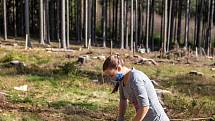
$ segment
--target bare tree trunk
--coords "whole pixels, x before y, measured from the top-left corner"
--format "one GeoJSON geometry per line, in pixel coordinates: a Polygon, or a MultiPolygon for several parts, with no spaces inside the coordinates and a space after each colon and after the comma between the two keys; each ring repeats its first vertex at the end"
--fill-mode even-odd
{"type": "Polygon", "coordinates": [[[47,15],[46,10],[46,3],[47,5],[46,0],[43,0],[43,30],[44,34],[43,32],[44,38],[45,43],[47,43],[47,25],[46,16],[47,18],[46,13],[47,15]]]}
{"type": "MultiPolygon", "coordinates": [[[[213,22],[214,18],[214,12],[215,0],[212,0],[211,2],[212,6],[211,4],[211,11],[212,9],[211,13],[211,17],[210,20],[211,18],[210,22],[211,20],[210,27],[210,45],[209,45],[211,49],[212,47],[212,28],[214,25],[214,20],[213,22]]],[[[214,43],[215,43],[215,42],[214,41],[214,43]]],[[[209,51],[209,53],[210,53],[210,52],[209,51]]]]}
{"type": "Polygon", "coordinates": [[[116,2],[115,8],[116,6],[115,11],[115,23],[114,21],[115,25],[115,38],[114,38],[117,42],[118,40],[118,4],[119,0],[115,0],[116,2]]]}
{"type": "Polygon", "coordinates": [[[6,0],[3,0],[4,14],[4,40],[7,41],[7,17],[6,12],[7,14],[6,7],[6,0]]]}
{"type": "Polygon", "coordinates": [[[190,8],[190,0],[187,0],[187,5],[186,16],[185,29],[185,40],[184,38],[185,42],[184,46],[187,50],[188,45],[189,33],[189,22],[190,14],[189,16],[190,8]]]}
{"type": "Polygon", "coordinates": [[[161,47],[163,49],[164,40],[163,42],[164,38],[163,40],[163,35],[164,21],[164,12],[165,14],[164,9],[164,0],[162,0],[162,6],[161,4],[162,8],[162,12],[161,21],[160,33],[161,47]]]}
{"type": "MultiPolygon", "coordinates": [[[[97,5],[96,0],[92,0],[92,16],[91,14],[92,18],[92,20],[91,18],[92,22],[91,33],[92,41],[95,46],[96,42],[96,9],[97,5]]],[[[105,11],[107,14],[107,0],[104,2],[106,2],[105,11]]],[[[106,21],[106,27],[107,25],[107,19],[106,21]]],[[[106,35],[107,37],[107,34],[106,35]]]]}
{"type": "Polygon", "coordinates": [[[165,54],[166,52],[166,45],[167,35],[167,31],[168,27],[167,29],[168,14],[167,15],[168,11],[168,0],[165,0],[165,10],[164,8],[165,12],[164,18],[165,16],[164,23],[164,33],[163,37],[164,35],[164,39],[163,42],[164,40],[163,46],[163,50],[165,54]]]}
{"type": "Polygon", "coordinates": [[[169,17],[168,24],[169,22],[168,27],[168,31],[167,44],[167,53],[169,51],[170,47],[170,40],[171,40],[170,36],[171,30],[170,32],[171,28],[172,23],[171,25],[172,13],[172,5],[173,1],[171,0],[170,0],[170,4],[169,13],[169,17]]]}
{"type": "Polygon", "coordinates": [[[117,1],[113,0],[112,1],[112,41],[114,39],[115,33],[115,8],[114,5],[115,7],[115,2],[117,1]]]}
{"type": "Polygon", "coordinates": [[[92,13],[91,15],[92,12],[91,13],[92,6],[92,0],[88,0],[88,20],[89,18],[88,23],[88,49],[92,48],[91,47],[92,36],[91,35],[91,30],[92,24],[91,26],[92,22],[92,18],[91,20],[92,16],[92,13]]]}
{"type": "Polygon", "coordinates": [[[44,36],[43,25],[44,24],[43,21],[43,15],[44,17],[43,12],[43,0],[40,0],[40,43],[44,45],[45,44],[44,40],[44,36]]]}
{"type": "Polygon", "coordinates": [[[197,15],[197,26],[196,30],[197,28],[196,33],[196,47],[200,50],[201,45],[200,38],[201,23],[201,21],[202,9],[202,5],[203,1],[202,3],[203,0],[199,0],[198,4],[197,15]]]}
{"type": "Polygon", "coordinates": [[[149,47],[149,32],[150,28],[149,27],[150,13],[150,0],[147,0],[147,14],[146,18],[147,16],[146,25],[146,50],[148,53],[149,47]]]}
{"type": "Polygon", "coordinates": [[[198,6],[198,1],[196,0],[195,11],[196,11],[195,14],[195,21],[194,34],[194,46],[196,47],[197,43],[196,40],[197,40],[196,36],[197,38],[197,18],[198,12],[197,14],[198,6]]]}
{"type": "Polygon", "coordinates": [[[206,46],[207,50],[207,55],[210,56],[211,45],[211,41],[212,37],[211,38],[212,34],[212,30],[211,30],[213,26],[213,22],[214,10],[214,0],[210,0],[209,3],[209,12],[210,10],[208,17],[208,25],[207,32],[206,37],[207,35],[206,39],[207,37],[207,48],[206,46]]]}
{"type": "Polygon", "coordinates": [[[85,0],[85,46],[87,49],[88,43],[88,0],[85,0]]]}
{"type": "Polygon", "coordinates": [[[126,19],[126,45],[125,45],[127,50],[128,49],[129,49],[128,35],[129,33],[129,24],[128,13],[129,9],[128,5],[128,1],[125,1],[125,5],[126,19]]]}
{"type": "Polygon", "coordinates": [[[131,50],[132,52],[134,48],[133,47],[133,34],[134,26],[133,28],[134,20],[134,13],[133,8],[134,10],[134,6],[133,2],[135,1],[131,0],[131,44],[130,42],[131,46],[130,44],[131,48],[131,50]]]}
{"type": "Polygon", "coordinates": [[[14,36],[16,39],[17,35],[17,31],[16,20],[17,20],[16,17],[17,19],[16,14],[17,9],[16,6],[16,0],[14,0],[13,7],[13,17],[14,31],[14,36]]]}
{"type": "Polygon", "coordinates": [[[46,17],[45,15],[46,21],[46,37],[47,35],[46,40],[47,44],[50,44],[50,30],[49,17],[49,0],[46,0],[46,8],[45,13],[46,17]]]}
{"type": "MultiPolygon", "coordinates": [[[[61,6],[60,8],[61,1],[56,1],[57,10],[56,15],[57,23],[56,21],[57,26],[56,24],[57,34],[57,39],[59,42],[59,47],[60,49],[63,45],[61,41],[62,41],[60,35],[61,37],[60,32],[61,28],[60,27],[60,17],[61,19],[60,14],[60,10],[61,6]]],[[[44,22],[45,24],[45,21],[44,22]]],[[[44,25],[44,27],[45,27],[45,26],[44,25]]],[[[44,34],[45,34],[45,33],[44,32],[44,34]]]]}
{"type": "Polygon", "coordinates": [[[107,21],[106,16],[107,16],[106,11],[106,0],[103,0],[102,14],[102,22],[103,36],[103,47],[106,48],[106,19],[107,21]]]}
{"type": "Polygon", "coordinates": [[[124,49],[124,0],[121,0],[121,49],[124,49]]]}
{"type": "Polygon", "coordinates": [[[69,18],[70,14],[69,11],[69,7],[70,3],[69,5],[69,0],[66,1],[67,4],[66,4],[67,18],[66,17],[67,21],[66,19],[67,25],[66,23],[67,32],[66,33],[67,37],[66,40],[67,38],[67,43],[66,44],[68,49],[70,45],[70,37],[69,39],[70,33],[70,23],[69,18]]]}
{"type": "Polygon", "coordinates": [[[82,19],[81,18],[82,14],[78,14],[78,13],[82,13],[82,0],[77,0],[77,2],[76,0],[77,4],[76,15],[77,13],[76,18],[76,37],[78,42],[81,42],[82,32],[81,33],[82,28],[81,23],[82,25],[82,19]]]}
{"type": "MultiPolygon", "coordinates": [[[[136,46],[138,43],[138,0],[135,0],[135,47],[136,47],[136,46]]],[[[135,48],[133,48],[135,49],[137,48],[135,48]]]]}
{"type": "Polygon", "coordinates": [[[179,10],[178,17],[178,23],[177,36],[177,42],[180,43],[181,39],[181,30],[182,26],[181,28],[182,20],[182,1],[179,0],[179,4],[178,8],[179,6],[178,12],[179,10]]]}
{"type": "Polygon", "coordinates": [[[26,40],[26,46],[27,44],[26,48],[31,47],[29,48],[33,47],[31,45],[30,38],[29,40],[30,36],[29,33],[30,35],[29,30],[29,1],[27,0],[25,0],[25,26],[26,40]]]}
{"type": "Polygon", "coordinates": [[[65,27],[65,0],[62,0],[62,9],[61,7],[62,11],[62,19],[61,17],[62,21],[61,19],[62,24],[61,22],[62,26],[62,30],[61,32],[62,36],[61,34],[62,38],[61,37],[63,44],[62,48],[66,49],[66,38],[65,34],[66,36],[65,27]]]}

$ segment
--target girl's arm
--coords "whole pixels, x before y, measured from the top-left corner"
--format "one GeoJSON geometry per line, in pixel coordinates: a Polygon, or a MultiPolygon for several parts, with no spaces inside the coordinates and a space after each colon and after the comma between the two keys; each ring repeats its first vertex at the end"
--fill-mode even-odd
{"type": "Polygon", "coordinates": [[[126,111],[127,105],[127,99],[120,98],[119,109],[119,114],[118,121],[124,121],[124,115],[126,111]]]}
{"type": "Polygon", "coordinates": [[[147,106],[143,107],[142,107],[138,109],[136,115],[134,119],[134,121],[142,121],[146,114],[147,114],[149,107],[147,106]]]}
{"type": "Polygon", "coordinates": [[[149,104],[150,106],[149,101],[147,91],[145,87],[145,81],[141,79],[142,78],[138,75],[135,75],[137,76],[133,79],[131,87],[133,90],[134,96],[136,97],[138,105],[138,107],[135,118],[134,117],[134,121],[142,121],[146,115],[149,109],[149,104]]]}

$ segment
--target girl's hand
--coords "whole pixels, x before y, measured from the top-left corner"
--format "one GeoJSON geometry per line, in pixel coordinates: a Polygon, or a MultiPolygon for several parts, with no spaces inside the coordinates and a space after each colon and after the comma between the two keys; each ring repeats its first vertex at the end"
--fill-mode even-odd
{"type": "Polygon", "coordinates": [[[122,116],[118,117],[117,121],[125,121],[124,117],[120,117],[122,116]]]}

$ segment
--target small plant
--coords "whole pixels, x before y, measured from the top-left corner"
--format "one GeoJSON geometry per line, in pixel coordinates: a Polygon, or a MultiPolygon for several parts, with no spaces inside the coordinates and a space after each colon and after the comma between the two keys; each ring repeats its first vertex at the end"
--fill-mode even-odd
{"type": "Polygon", "coordinates": [[[72,62],[68,62],[64,64],[61,68],[64,74],[68,75],[71,71],[72,72],[75,74],[77,71],[77,69],[75,65],[75,62],[71,63],[72,62]]]}
{"type": "Polygon", "coordinates": [[[10,54],[5,55],[2,59],[1,57],[0,61],[2,63],[6,63],[11,61],[15,58],[10,54]]]}

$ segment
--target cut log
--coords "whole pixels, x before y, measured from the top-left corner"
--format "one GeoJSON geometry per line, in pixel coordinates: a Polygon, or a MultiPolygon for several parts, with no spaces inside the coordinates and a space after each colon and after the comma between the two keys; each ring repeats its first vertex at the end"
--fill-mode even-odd
{"type": "Polygon", "coordinates": [[[105,60],[107,58],[104,56],[94,56],[93,59],[105,60]]]}
{"type": "Polygon", "coordinates": [[[201,72],[195,71],[197,70],[192,70],[192,71],[188,73],[191,75],[199,76],[203,76],[205,75],[201,72]]]}
{"type": "Polygon", "coordinates": [[[78,57],[78,61],[77,62],[81,64],[83,64],[90,60],[90,57],[87,55],[82,55],[84,56],[80,56],[78,57]]]}
{"type": "Polygon", "coordinates": [[[53,52],[72,52],[74,51],[70,49],[58,48],[46,48],[46,51],[53,52]]]}
{"type": "Polygon", "coordinates": [[[136,64],[144,64],[146,62],[152,63],[154,65],[159,65],[155,60],[151,59],[144,58],[140,56],[134,56],[136,59],[137,57],[136,64]]]}

